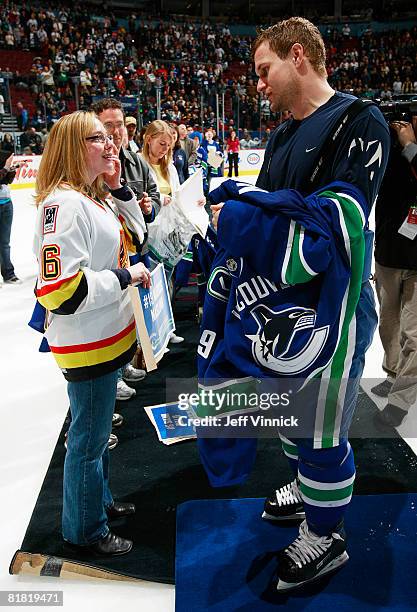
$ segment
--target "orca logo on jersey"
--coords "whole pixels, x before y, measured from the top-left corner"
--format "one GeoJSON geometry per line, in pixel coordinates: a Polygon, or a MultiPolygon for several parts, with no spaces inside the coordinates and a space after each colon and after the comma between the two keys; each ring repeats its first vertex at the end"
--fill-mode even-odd
{"type": "Polygon", "coordinates": [[[276,373],[283,375],[297,375],[308,369],[317,359],[322,351],[329,333],[329,325],[315,329],[316,311],[310,308],[292,307],[276,312],[261,303],[250,312],[259,326],[256,334],[247,336],[252,342],[252,352],[255,360],[262,366],[276,373]]]}

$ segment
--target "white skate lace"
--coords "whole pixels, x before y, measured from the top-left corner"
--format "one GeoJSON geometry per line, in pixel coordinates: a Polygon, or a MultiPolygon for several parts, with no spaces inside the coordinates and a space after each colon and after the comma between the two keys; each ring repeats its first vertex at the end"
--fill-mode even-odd
{"type": "Polygon", "coordinates": [[[301,495],[296,478],[294,481],[282,487],[276,491],[276,498],[278,506],[283,506],[293,504],[302,503],[301,495]]]}
{"type": "Polygon", "coordinates": [[[296,564],[300,568],[307,563],[316,559],[321,555],[328,550],[332,543],[333,539],[343,539],[338,533],[334,533],[330,536],[319,536],[308,530],[307,521],[302,522],[299,529],[300,534],[297,538],[285,551],[287,554],[296,564]]]}

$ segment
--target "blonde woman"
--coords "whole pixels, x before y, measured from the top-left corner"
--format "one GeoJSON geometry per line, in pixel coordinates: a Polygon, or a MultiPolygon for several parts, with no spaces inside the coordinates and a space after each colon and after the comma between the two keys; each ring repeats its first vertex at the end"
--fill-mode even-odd
{"type": "MultiPolygon", "coordinates": [[[[142,156],[147,162],[150,168],[150,171],[159,191],[161,204],[165,206],[170,204],[175,193],[178,189],[180,185],[179,176],[172,159],[173,142],[172,129],[169,124],[161,120],[156,120],[148,125],[144,134],[143,143],[142,156]]],[[[170,343],[177,344],[184,341],[183,337],[172,333],[170,339],[170,343]]],[[[170,281],[170,277],[166,280],[170,281]]]]}
{"type": "Polygon", "coordinates": [[[172,156],[172,148],[173,144],[172,129],[169,124],[161,120],[155,120],[147,126],[144,136],[142,155],[149,165],[160,194],[161,203],[164,205],[169,205],[174,194],[178,190],[180,183],[178,173],[173,163],[172,156]]]}
{"type": "Polygon", "coordinates": [[[131,551],[132,542],[116,535],[109,528],[109,520],[135,512],[134,504],[114,502],[108,484],[109,459],[107,446],[112,424],[118,368],[128,363],[135,353],[136,337],[133,315],[126,289],[129,284],[139,282],[149,288],[151,275],[142,263],[129,267],[124,228],[142,243],[145,226],[142,214],[133,192],[120,184],[120,161],[111,139],[94,113],[79,111],[63,117],[52,127],[41,162],[36,184],[36,203],[38,207],[34,246],[39,263],[39,273],[36,292],[38,301],[48,312],[48,323],[45,335],[52,352],[68,383],[71,417],[64,471],[62,533],[66,542],[90,554],[103,555],[120,555],[131,551]],[[104,180],[110,190],[111,198],[104,187],[104,180]]]}

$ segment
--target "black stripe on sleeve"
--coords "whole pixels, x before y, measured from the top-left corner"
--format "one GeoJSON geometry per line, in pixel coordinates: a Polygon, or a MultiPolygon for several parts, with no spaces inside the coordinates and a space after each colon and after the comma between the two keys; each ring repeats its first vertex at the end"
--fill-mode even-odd
{"type": "Polygon", "coordinates": [[[82,277],[78,286],[76,290],[72,296],[61,304],[59,307],[51,311],[55,314],[64,315],[70,315],[75,313],[79,307],[82,302],[88,294],[88,284],[86,278],[84,274],[82,274],[82,277]]]}

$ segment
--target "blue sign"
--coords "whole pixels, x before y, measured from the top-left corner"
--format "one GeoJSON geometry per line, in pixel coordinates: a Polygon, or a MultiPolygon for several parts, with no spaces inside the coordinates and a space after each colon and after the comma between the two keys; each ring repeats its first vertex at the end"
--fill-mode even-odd
{"type": "Polygon", "coordinates": [[[175,325],[170,298],[163,265],[159,264],[151,273],[151,285],[150,289],[145,289],[138,285],[138,289],[147,330],[156,363],[161,359],[164,353],[171,335],[175,329],[175,325]]]}
{"type": "Polygon", "coordinates": [[[192,413],[180,408],[176,402],[163,405],[147,407],[145,409],[149,417],[153,423],[158,435],[160,441],[168,441],[172,442],[179,441],[185,438],[196,438],[195,428],[193,422],[192,413]]]}

